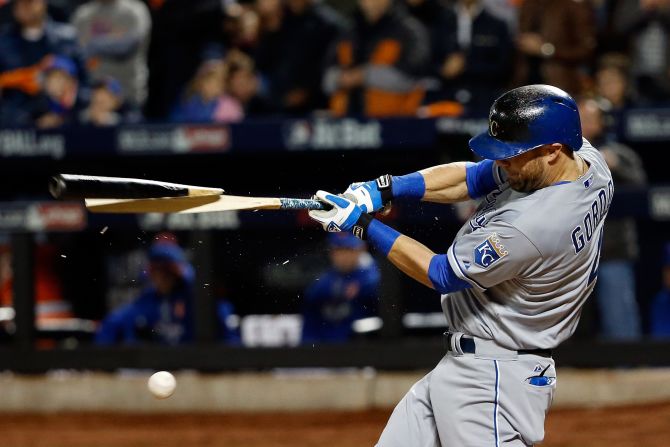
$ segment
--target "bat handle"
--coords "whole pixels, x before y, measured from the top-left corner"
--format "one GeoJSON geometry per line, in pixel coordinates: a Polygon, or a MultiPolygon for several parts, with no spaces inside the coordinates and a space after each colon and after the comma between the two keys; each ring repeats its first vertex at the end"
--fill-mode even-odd
{"type": "Polygon", "coordinates": [[[281,209],[297,209],[320,210],[328,210],[332,208],[331,206],[320,201],[315,199],[307,199],[285,198],[280,198],[281,204],[281,209]]]}

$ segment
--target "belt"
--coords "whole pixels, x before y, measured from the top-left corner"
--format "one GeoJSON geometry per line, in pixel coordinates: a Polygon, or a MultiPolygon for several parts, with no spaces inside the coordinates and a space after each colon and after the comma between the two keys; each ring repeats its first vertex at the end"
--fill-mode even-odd
{"type": "MultiPolygon", "coordinates": [[[[459,340],[460,347],[462,352],[473,354],[476,352],[476,342],[474,338],[468,336],[462,335],[459,340]]],[[[523,349],[516,351],[518,355],[536,355],[550,358],[552,355],[552,349],[523,349]]],[[[448,332],[444,333],[446,347],[447,351],[453,351],[452,346],[452,338],[455,333],[448,332]]]]}

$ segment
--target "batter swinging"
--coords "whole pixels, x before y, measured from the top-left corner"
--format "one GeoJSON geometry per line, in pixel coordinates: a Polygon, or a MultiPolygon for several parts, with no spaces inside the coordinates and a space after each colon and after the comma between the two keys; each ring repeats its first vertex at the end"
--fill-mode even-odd
{"type": "Polygon", "coordinates": [[[566,92],[548,85],[532,85],[510,90],[495,101],[490,111],[488,131],[470,139],[470,148],[485,160],[478,163],[449,163],[402,176],[383,176],[374,181],[352,184],[342,197],[319,190],[317,198],[334,206],[330,211],[310,211],[310,216],[329,231],[350,231],[367,240],[403,272],[442,293],[442,307],[448,321],[447,354],[431,372],[412,387],[393,412],[377,444],[381,447],[531,446],[544,440],[544,417],[550,406],[557,382],[551,351],[575,331],[583,304],[595,285],[603,226],[613,195],[612,177],[601,154],[583,139],[576,102],[566,92]],[[372,214],[394,198],[408,198],[445,204],[476,198],[482,200],[474,216],[461,228],[446,254],[435,254],[430,249],[373,218],[372,214]]]}

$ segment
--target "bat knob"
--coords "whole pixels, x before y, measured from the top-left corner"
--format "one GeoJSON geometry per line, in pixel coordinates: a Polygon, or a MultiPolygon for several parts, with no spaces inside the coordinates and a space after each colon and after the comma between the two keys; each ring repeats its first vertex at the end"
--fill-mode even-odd
{"type": "Polygon", "coordinates": [[[49,182],[48,187],[50,193],[54,198],[59,199],[63,196],[67,188],[66,184],[63,178],[59,174],[58,176],[54,176],[50,178],[49,182]]]}

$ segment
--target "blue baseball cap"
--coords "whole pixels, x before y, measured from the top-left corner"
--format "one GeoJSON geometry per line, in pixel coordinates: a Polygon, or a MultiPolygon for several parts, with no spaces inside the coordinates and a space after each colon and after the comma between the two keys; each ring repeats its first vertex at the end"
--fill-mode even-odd
{"type": "Polygon", "coordinates": [[[61,56],[53,56],[48,64],[45,69],[47,71],[56,70],[60,70],[65,72],[73,77],[77,77],[78,71],[75,62],[71,59],[67,57],[61,56]]]}
{"type": "Polygon", "coordinates": [[[168,242],[159,241],[153,244],[148,251],[148,257],[151,262],[168,262],[181,264],[187,261],[186,260],[183,250],[176,244],[168,242]]]}
{"type": "Polygon", "coordinates": [[[335,233],[329,233],[328,238],[328,243],[331,248],[344,248],[357,249],[365,247],[365,242],[352,234],[347,232],[337,232],[335,233]]]}
{"type": "Polygon", "coordinates": [[[158,240],[152,244],[147,253],[149,262],[151,267],[166,269],[184,280],[192,280],[194,273],[193,268],[187,260],[184,252],[180,246],[173,242],[162,240],[158,240]]]}
{"type": "Polygon", "coordinates": [[[123,88],[118,80],[110,76],[106,76],[93,82],[93,88],[105,88],[111,93],[115,96],[120,97],[123,95],[123,88]]]}

